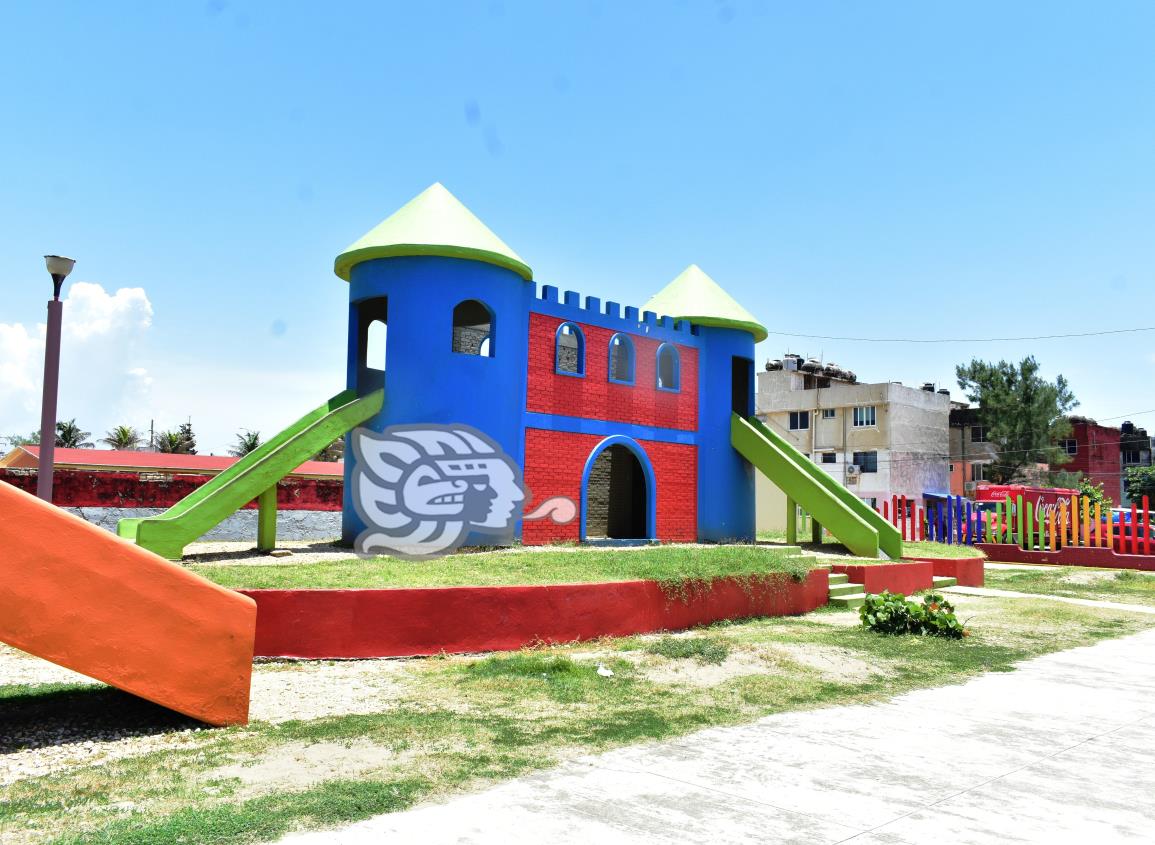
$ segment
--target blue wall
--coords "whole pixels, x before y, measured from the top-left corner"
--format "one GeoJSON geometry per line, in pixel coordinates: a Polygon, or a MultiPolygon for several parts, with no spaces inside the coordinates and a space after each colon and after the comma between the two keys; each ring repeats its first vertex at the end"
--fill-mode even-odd
{"type": "Polygon", "coordinates": [[[749,385],[746,409],[753,408],[753,336],[747,331],[703,326],[698,328],[701,341],[699,361],[698,531],[699,540],[707,542],[740,541],[752,542],[755,538],[754,469],[731,445],[730,433],[732,369],[734,356],[749,360],[749,385]]]}
{"type": "MultiPolygon", "coordinates": [[[[378,432],[393,424],[420,423],[463,423],[479,429],[498,442],[519,465],[524,465],[524,418],[528,348],[528,310],[534,287],[512,272],[487,263],[461,259],[434,257],[400,257],[371,260],[355,266],[351,272],[348,387],[358,387],[360,353],[357,309],[382,296],[388,297],[388,327],[384,383],[386,395],[383,411],[365,425],[378,432]],[[481,299],[494,313],[493,358],[452,352],[453,307],[465,299],[481,299]]],[[[351,449],[345,449],[345,489],[342,539],[350,543],[365,528],[352,505],[351,475],[355,460],[351,449]]]]}

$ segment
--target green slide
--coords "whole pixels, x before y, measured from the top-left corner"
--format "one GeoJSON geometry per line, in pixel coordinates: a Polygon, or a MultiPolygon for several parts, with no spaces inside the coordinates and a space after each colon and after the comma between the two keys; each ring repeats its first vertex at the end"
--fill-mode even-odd
{"type": "Polygon", "coordinates": [[[344,391],[309,413],[216,476],[162,514],[153,517],[121,519],[116,533],[121,537],[135,540],[138,545],[170,560],[180,560],[185,547],[254,499],[259,499],[260,509],[258,546],[271,549],[275,539],[276,483],[343,434],[379,413],[384,403],[384,390],[379,390],[359,398],[354,390],[344,391]]]}
{"type": "Polygon", "coordinates": [[[902,557],[902,538],[898,530],[779,435],[754,418],[746,419],[734,414],[731,421],[731,442],[739,453],[859,557],[879,557],[879,551],[896,560],[902,557]]]}

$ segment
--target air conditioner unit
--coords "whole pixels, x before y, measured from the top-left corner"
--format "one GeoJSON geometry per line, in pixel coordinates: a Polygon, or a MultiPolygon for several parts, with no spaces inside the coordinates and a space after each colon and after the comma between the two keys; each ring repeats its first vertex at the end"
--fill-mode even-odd
{"type": "Polygon", "coordinates": [[[977,481],[968,481],[964,483],[964,493],[972,493],[976,491],[977,487],[977,481]]]}
{"type": "Polygon", "coordinates": [[[848,464],[846,467],[846,474],[848,481],[854,481],[858,479],[861,471],[859,466],[854,464],[848,464]]]}

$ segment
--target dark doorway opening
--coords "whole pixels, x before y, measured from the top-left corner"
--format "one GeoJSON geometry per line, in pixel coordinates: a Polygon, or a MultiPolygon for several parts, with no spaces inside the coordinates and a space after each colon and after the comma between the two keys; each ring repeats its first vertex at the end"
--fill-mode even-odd
{"type": "Polygon", "coordinates": [[[363,301],[357,304],[358,314],[358,351],[356,388],[361,396],[383,387],[386,365],[387,343],[388,303],[387,296],[363,301]]]}
{"type": "Polygon", "coordinates": [[[615,444],[603,450],[596,458],[589,474],[586,492],[586,539],[646,539],[648,505],[645,472],[637,456],[626,446],[615,444]]]}
{"type": "Polygon", "coordinates": [[[752,398],[753,360],[739,357],[732,357],[732,411],[745,419],[753,415],[752,398]]]}

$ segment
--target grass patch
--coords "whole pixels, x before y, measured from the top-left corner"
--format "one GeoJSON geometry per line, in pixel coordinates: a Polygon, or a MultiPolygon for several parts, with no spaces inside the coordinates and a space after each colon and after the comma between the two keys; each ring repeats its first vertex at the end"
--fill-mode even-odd
{"type": "Polygon", "coordinates": [[[986,569],[984,586],[1027,593],[1148,605],[1155,606],[1155,573],[1138,572],[1133,570],[1109,570],[1084,567],[1064,567],[1056,569],[986,569]]]}
{"type": "Polygon", "coordinates": [[[648,644],[645,649],[649,653],[672,659],[694,659],[705,664],[721,664],[730,655],[730,646],[725,642],[716,638],[693,637],[671,637],[667,636],[648,644]]]}
{"type": "Polygon", "coordinates": [[[704,581],[730,576],[756,576],[782,572],[802,581],[813,565],[786,551],[750,545],[726,545],[706,547],[671,546],[634,549],[553,549],[541,551],[499,551],[453,555],[433,561],[407,561],[394,558],[352,559],[334,562],[245,566],[200,564],[189,569],[227,588],[245,589],[331,588],[335,589],[521,585],[652,580],[663,582],[704,581]]]}
{"type": "Polygon", "coordinates": [[[912,542],[908,541],[903,543],[903,553],[905,557],[969,558],[973,557],[980,558],[984,556],[982,551],[972,546],[940,543],[927,541],[912,542]]]}
{"type": "MultiPolygon", "coordinates": [[[[830,613],[735,622],[687,637],[634,637],[473,658],[455,656],[410,662],[406,672],[389,674],[400,686],[376,712],[200,732],[187,745],[125,759],[80,764],[62,774],[24,779],[0,788],[0,841],[13,845],[180,842],[189,845],[270,841],[293,830],[323,828],[405,808],[420,800],[474,789],[579,756],[641,741],[673,738],[704,727],[744,723],[774,712],[881,700],[910,690],[958,682],[986,671],[1010,671],[1018,660],[1155,626],[1155,618],[1107,609],[1020,600],[958,596],[957,609],[974,634],[961,642],[927,637],[879,637],[830,613]],[[323,742],[353,749],[367,745],[380,751],[380,760],[355,777],[337,776],[319,783],[246,785],[212,776],[224,764],[259,774],[261,763],[279,752],[323,742]],[[670,668],[671,660],[683,660],[678,672],[715,673],[719,681],[699,685],[658,680],[653,670],[670,668]],[[738,676],[718,671],[737,661],[712,662],[724,649],[765,670],[738,676]],[[598,674],[599,664],[614,672],[598,674]]],[[[107,712],[109,702],[58,691],[46,699],[78,696],[75,707],[90,699],[93,712],[107,712]]],[[[22,701],[32,726],[32,701],[22,701]]],[[[257,665],[256,673],[276,671],[276,667],[257,665]]],[[[0,703],[0,722],[10,714],[0,703]]]]}

